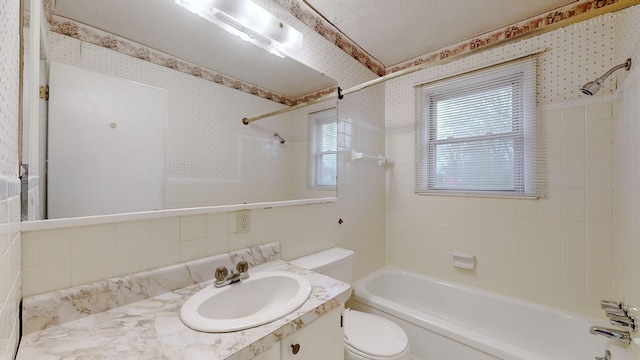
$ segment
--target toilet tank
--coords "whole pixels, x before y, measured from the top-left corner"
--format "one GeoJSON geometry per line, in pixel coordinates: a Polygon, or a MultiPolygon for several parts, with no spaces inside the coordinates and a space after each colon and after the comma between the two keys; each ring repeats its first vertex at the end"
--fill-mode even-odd
{"type": "Polygon", "coordinates": [[[309,255],[288,261],[290,263],[336,279],[349,284],[352,280],[354,251],[336,247],[325,250],[309,255]]]}

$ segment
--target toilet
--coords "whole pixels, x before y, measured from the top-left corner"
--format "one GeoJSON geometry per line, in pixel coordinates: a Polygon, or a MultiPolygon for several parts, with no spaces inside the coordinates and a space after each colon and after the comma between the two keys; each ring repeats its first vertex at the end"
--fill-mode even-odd
{"type": "MultiPolygon", "coordinates": [[[[389,320],[379,316],[349,309],[345,309],[344,316],[344,346],[345,360],[406,360],[410,359],[408,339],[406,333],[397,325],[389,320]]],[[[302,267],[347,283],[352,281],[354,251],[336,247],[289,261],[289,263],[302,267]]]]}

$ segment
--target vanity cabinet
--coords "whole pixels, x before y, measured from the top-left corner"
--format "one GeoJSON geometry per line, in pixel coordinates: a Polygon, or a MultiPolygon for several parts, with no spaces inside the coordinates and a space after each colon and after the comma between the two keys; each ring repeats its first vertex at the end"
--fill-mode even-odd
{"type": "Polygon", "coordinates": [[[344,356],[344,333],[341,324],[341,315],[345,307],[341,306],[325,314],[300,330],[290,335],[266,351],[251,360],[343,360],[344,356]]]}
{"type": "Polygon", "coordinates": [[[280,343],[280,360],[343,360],[344,356],[344,332],[341,326],[341,317],[344,307],[340,306],[325,314],[307,326],[292,334],[284,339],[280,343]]]}

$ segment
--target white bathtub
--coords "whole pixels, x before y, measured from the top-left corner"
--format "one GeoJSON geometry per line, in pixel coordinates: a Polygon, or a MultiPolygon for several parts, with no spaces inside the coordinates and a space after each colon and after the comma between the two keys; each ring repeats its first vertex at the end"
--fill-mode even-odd
{"type": "Polygon", "coordinates": [[[354,283],[354,297],[351,304],[352,309],[381,315],[395,322],[407,332],[412,354],[422,360],[480,360],[489,359],[522,360],[593,360],[596,356],[603,357],[606,349],[612,353],[612,360],[632,360],[625,345],[588,333],[591,325],[607,325],[601,321],[563,312],[552,308],[420,275],[391,268],[383,268],[354,283]]]}

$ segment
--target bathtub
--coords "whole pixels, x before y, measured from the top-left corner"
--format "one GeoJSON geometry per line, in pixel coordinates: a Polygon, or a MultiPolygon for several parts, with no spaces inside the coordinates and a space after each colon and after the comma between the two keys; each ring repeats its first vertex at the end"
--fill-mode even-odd
{"type": "Polygon", "coordinates": [[[354,295],[350,304],[352,309],[376,314],[387,318],[401,326],[408,336],[411,352],[419,360],[478,360],[493,359],[516,360],[586,360],[604,356],[605,350],[610,350],[613,360],[632,360],[625,346],[603,337],[590,334],[588,329],[593,325],[607,326],[605,322],[567,313],[548,307],[392,268],[383,268],[354,283],[354,295]]]}

